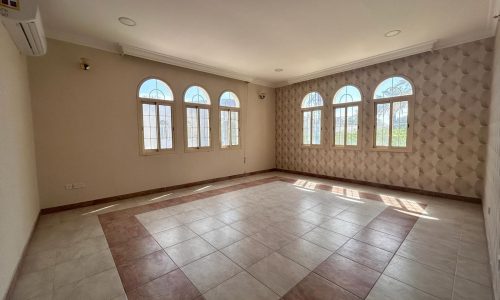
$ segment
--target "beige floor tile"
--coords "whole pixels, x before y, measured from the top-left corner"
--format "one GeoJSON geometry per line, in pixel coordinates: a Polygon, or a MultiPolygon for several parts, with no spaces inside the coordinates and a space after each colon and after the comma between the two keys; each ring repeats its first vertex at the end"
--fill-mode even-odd
{"type": "Polygon", "coordinates": [[[75,300],[100,299],[113,299],[118,297],[122,297],[125,293],[117,271],[115,268],[99,273],[73,284],[67,285],[55,290],[54,295],[54,300],[62,300],[71,299],[75,300]]]}
{"type": "Polygon", "coordinates": [[[214,216],[214,217],[223,222],[226,224],[231,224],[236,222],[241,221],[249,217],[250,215],[241,211],[234,209],[221,213],[214,216]]]}
{"type": "Polygon", "coordinates": [[[69,245],[66,247],[58,248],[56,251],[56,263],[58,264],[70,260],[81,258],[81,257],[90,255],[95,253],[109,248],[106,238],[102,236],[92,238],[88,239],[69,245]]]}
{"type": "Polygon", "coordinates": [[[253,235],[251,237],[265,245],[270,248],[274,250],[278,250],[287,244],[288,244],[297,238],[297,237],[291,234],[284,232],[272,227],[269,227],[261,231],[260,231],[253,235]]]}
{"type": "Polygon", "coordinates": [[[21,300],[34,298],[39,297],[44,297],[51,294],[53,290],[54,271],[54,267],[50,267],[40,271],[26,274],[20,276],[17,281],[15,287],[13,294],[13,300],[21,300]]]}
{"type": "Polygon", "coordinates": [[[166,248],[177,244],[190,239],[196,237],[196,234],[187,227],[183,225],[178,227],[177,227],[164,231],[157,233],[152,235],[161,247],[166,248]]]}
{"type": "Polygon", "coordinates": [[[456,275],[483,285],[487,286],[491,286],[491,282],[490,269],[488,264],[481,263],[464,257],[459,256],[458,259],[457,266],[456,275]]]}
{"type": "Polygon", "coordinates": [[[215,252],[183,267],[181,269],[202,294],[211,289],[242,271],[242,269],[237,265],[221,253],[219,252],[215,252]]]}
{"type": "Polygon", "coordinates": [[[271,289],[280,296],[284,295],[294,286],[308,274],[310,271],[291,260],[275,252],[248,268],[248,272],[261,282],[271,289]]]}
{"type": "Polygon", "coordinates": [[[304,239],[331,251],[335,251],[339,248],[349,240],[349,238],[340,234],[318,227],[301,237],[304,239]]]}
{"type": "Polygon", "coordinates": [[[279,253],[291,259],[310,270],[312,270],[318,266],[322,262],[330,256],[333,252],[325,249],[303,239],[297,239],[279,250],[279,253]]]}
{"type": "Polygon", "coordinates": [[[56,288],[76,282],[82,279],[115,267],[114,261],[109,250],[106,249],[99,252],[73,260],[64,262],[55,266],[54,286],[56,288]]]}
{"type": "Polygon", "coordinates": [[[194,209],[196,210],[191,210],[174,216],[180,223],[184,224],[191,223],[198,220],[208,217],[208,215],[202,211],[198,209],[194,209]]]}
{"type": "Polygon", "coordinates": [[[250,235],[254,234],[264,229],[269,225],[267,221],[265,222],[260,222],[262,221],[254,218],[250,218],[242,221],[240,221],[230,224],[231,227],[245,234],[250,235]]]}
{"type": "Polygon", "coordinates": [[[294,219],[288,220],[274,224],[272,225],[282,231],[298,236],[301,236],[316,227],[315,225],[307,222],[296,219],[292,218],[294,219]]]}
{"type": "Polygon", "coordinates": [[[26,256],[23,260],[23,264],[21,270],[21,274],[25,274],[39,271],[49,267],[54,267],[56,260],[56,250],[47,250],[35,254],[26,256]]]}
{"type": "Polygon", "coordinates": [[[302,220],[315,225],[317,226],[331,219],[329,216],[322,214],[317,213],[310,210],[298,215],[297,217],[302,220]]]}
{"type": "Polygon", "coordinates": [[[459,252],[458,252],[460,256],[465,257],[478,262],[484,263],[488,263],[489,259],[489,256],[486,243],[472,243],[464,241],[460,241],[459,252]]]}
{"type": "Polygon", "coordinates": [[[384,275],[381,276],[375,285],[372,289],[366,300],[428,300],[439,300],[435,297],[401,282],[399,281],[384,275]]]}
{"type": "Polygon", "coordinates": [[[166,218],[170,216],[172,216],[172,212],[165,208],[164,209],[160,209],[145,213],[137,215],[136,216],[137,219],[143,224],[151,223],[152,222],[157,220],[166,218]]]}
{"type": "Polygon", "coordinates": [[[203,234],[221,227],[225,226],[225,223],[222,222],[213,217],[209,217],[191,223],[187,225],[190,229],[199,235],[203,234]]]}
{"type": "Polygon", "coordinates": [[[337,233],[345,236],[352,237],[356,235],[362,228],[363,230],[363,226],[342,220],[334,218],[322,224],[320,224],[320,227],[337,233]]]}
{"type": "Polygon", "coordinates": [[[208,300],[234,300],[238,299],[253,300],[278,300],[279,296],[272,291],[246,272],[240,272],[240,273],[204,294],[204,297],[208,300]]]}
{"type": "Polygon", "coordinates": [[[314,212],[317,213],[329,216],[330,217],[334,217],[340,213],[345,210],[345,208],[331,205],[330,205],[321,204],[314,207],[309,209],[309,210],[314,212]]]}
{"type": "Polygon", "coordinates": [[[453,284],[453,275],[446,273],[411,260],[409,260],[400,256],[396,255],[385,269],[384,274],[407,284],[439,298],[446,299],[451,299],[453,284]]]}
{"type": "Polygon", "coordinates": [[[444,251],[439,251],[435,248],[431,247],[427,245],[414,242],[408,240],[403,242],[396,254],[401,256],[430,266],[440,270],[451,274],[455,273],[457,262],[457,253],[447,253],[444,251]]]}
{"type": "Polygon", "coordinates": [[[493,300],[493,293],[491,288],[486,286],[481,285],[463,278],[456,277],[455,282],[453,293],[453,300],[493,300]]]}
{"type": "Polygon", "coordinates": [[[244,234],[228,226],[223,227],[206,233],[201,236],[204,239],[217,249],[221,249],[230,245],[246,237],[244,234]]]}
{"type": "Polygon", "coordinates": [[[199,237],[195,237],[195,238],[185,241],[173,246],[166,248],[165,250],[172,260],[180,267],[185,265],[198,259],[211,253],[216,251],[216,249],[210,245],[210,244],[199,237]]]}
{"type": "Polygon", "coordinates": [[[273,250],[262,244],[252,238],[248,237],[231,245],[225,248],[220,251],[243,268],[247,268],[249,267],[258,261],[271,254],[273,250]]]}
{"type": "Polygon", "coordinates": [[[155,220],[149,223],[143,224],[150,234],[158,233],[167,230],[177,227],[183,224],[174,216],[170,216],[172,217],[168,217],[161,219],[155,220]]]}
{"type": "Polygon", "coordinates": [[[352,223],[363,226],[365,226],[373,220],[375,216],[370,216],[362,214],[356,213],[347,210],[334,217],[337,219],[343,220],[352,223]]]}

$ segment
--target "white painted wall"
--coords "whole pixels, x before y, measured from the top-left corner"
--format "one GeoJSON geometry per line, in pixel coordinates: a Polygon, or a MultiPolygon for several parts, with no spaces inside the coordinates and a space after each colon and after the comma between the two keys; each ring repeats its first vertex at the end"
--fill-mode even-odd
{"type": "Polygon", "coordinates": [[[34,144],[32,116],[26,59],[19,53],[1,22],[0,25],[0,298],[4,298],[24,248],[28,241],[33,226],[39,211],[39,207],[34,144]]]}

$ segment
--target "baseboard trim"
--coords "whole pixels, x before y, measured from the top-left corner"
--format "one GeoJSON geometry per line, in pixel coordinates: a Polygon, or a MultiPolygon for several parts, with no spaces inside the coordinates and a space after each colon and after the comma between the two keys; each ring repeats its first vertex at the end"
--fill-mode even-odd
{"type": "Polygon", "coordinates": [[[71,204],[46,208],[42,209],[40,213],[43,215],[58,212],[101,204],[142,196],[158,193],[166,192],[178,189],[186,188],[198,185],[207,184],[221,181],[234,179],[269,172],[277,170],[273,168],[269,169],[263,170],[228,176],[199,181],[153,189],[137,192],[102,198],[98,199],[92,200],[71,204]]]}
{"type": "Polygon", "coordinates": [[[275,171],[319,178],[357,184],[367,185],[367,186],[383,188],[400,191],[418,194],[422,195],[429,196],[444,198],[461,201],[481,204],[482,202],[480,198],[469,197],[451,194],[437,192],[418,189],[384,184],[352,179],[330,176],[298,171],[288,170],[276,168],[275,171]]]}
{"type": "Polygon", "coordinates": [[[21,257],[17,264],[16,268],[12,277],[4,299],[12,299],[15,287],[16,284],[18,279],[21,274],[21,269],[25,259],[27,250],[29,245],[31,242],[35,228],[36,228],[40,218],[41,214],[40,211],[33,225],[32,226],[30,234],[28,239],[22,251],[21,257]]]}

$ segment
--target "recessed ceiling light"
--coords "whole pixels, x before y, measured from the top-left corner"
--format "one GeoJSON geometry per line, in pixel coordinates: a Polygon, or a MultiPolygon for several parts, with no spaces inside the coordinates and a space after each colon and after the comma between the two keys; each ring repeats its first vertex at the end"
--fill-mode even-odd
{"type": "Polygon", "coordinates": [[[387,37],[393,37],[399,35],[401,32],[401,30],[393,30],[386,32],[384,36],[387,37]]]}
{"type": "Polygon", "coordinates": [[[277,68],[273,70],[276,72],[281,72],[285,71],[281,68],[277,68]]]}
{"type": "Polygon", "coordinates": [[[135,26],[136,24],[137,23],[133,20],[127,17],[119,17],[118,19],[121,24],[128,26],[135,26]]]}

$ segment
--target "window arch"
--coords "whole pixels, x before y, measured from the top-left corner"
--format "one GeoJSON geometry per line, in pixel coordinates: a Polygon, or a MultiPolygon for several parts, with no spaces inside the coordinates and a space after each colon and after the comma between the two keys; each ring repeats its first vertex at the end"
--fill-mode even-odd
{"type": "Polygon", "coordinates": [[[161,80],[156,78],[150,78],[143,81],[138,88],[138,98],[140,103],[141,129],[142,151],[147,154],[167,150],[172,150],[174,146],[173,129],[173,105],[174,97],[172,91],[168,84],[161,80]]]}
{"type": "Polygon", "coordinates": [[[323,99],[318,92],[309,92],[303,99],[301,104],[302,116],[302,122],[303,131],[302,144],[306,146],[317,145],[321,145],[321,115],[323,104],[323,99]]]}
{"type": "Polygon", "coordinates": [[[333,98],[333,112],[334,118],[333,143],[335,147],[357,148],[359,144],[360,138],[359,130],[360,126],[362,93],[355,85],[346,85],[338,89],[333,98]]]}
{"type": "Polygon", "coordinates": [[[379,84],[375,90],[374,95],[374,99],[383,99],[397,97],[413,95],[413,87],[409,80],[403,77],[398,76],[394,76],[386,79],[379,84]]]}
{"type": "Polygon", "coordinates": [[[190,86],[186,91],[184,97],[184,101],[187,103],[201,104],[210,105],[210,98],[206,90],[203,88],[199,86],[190,86]]]}
{"type": "Polygon", "coordinates": [[[382,81],[376,88],[374,92],[375,129],[374,136],[374,148],[399,149],[409,149],[411,138],[409,134],[410,122],[410,116],[414,91],[412,83],[406,78],[399,76],[392,76],[382,81]]]}
{"type": "Polygon", "coordinates": [[[186,124],[186,135],[187,139],[186,144],[187,149],[195,149],[210,148],[211,144],[210,135],[211,131],[210,122],[210,107],[211,101],[208,92],[203,88],[199,86],[190,86],[184,93],[185,114],[186,124]]]}
{"type": "Polygon", "coordinates": [[[239,139],[240,141],[239,132],[239,118],[240,102],[237,96],[234,92],[230,91],[226,91],[222,93],[219,99],[220,113],[220,131],[221,147],[224,148],[236,147],[239,146],[239,139]]]}

